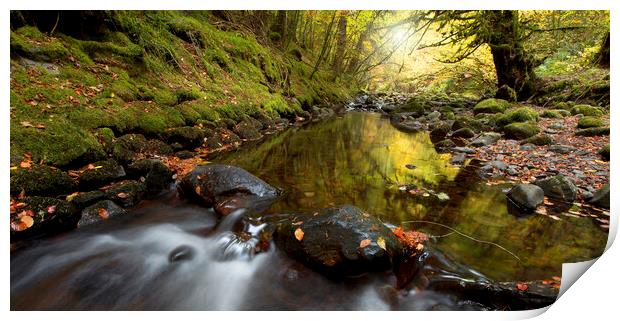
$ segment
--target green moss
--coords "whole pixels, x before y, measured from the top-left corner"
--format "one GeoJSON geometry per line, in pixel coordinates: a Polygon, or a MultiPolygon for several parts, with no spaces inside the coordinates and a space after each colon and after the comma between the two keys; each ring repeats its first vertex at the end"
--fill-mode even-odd
{"type": "Polygon", "coordinates": [[[67,174],[55,168],[42,165],[33,164],[30,168],[22,169],[11,171],[10,184],[10,191],[12,195],[16,195],[23,191],[29,196],[37,195],[38,196],[52,196],[65,195],[75,191],[77,187],[75,181],[67,174]]]}
{"type": "Polygon", "coordinates": [[[539,133],[539,128],[535,124],[529,123],[513,123],[506,126],[504,126],[503,130],[506,138],[511,139],[515,139],[520,140],[528,138],[533,136],[539,133]]]}
{"type": "Polygon", "coordinates": [[[519,122],[538,121],[540,115],[535,110],[529,107],[522,107],[511,111],[497,119],[496,124],[497,126],[502,127],[509,124],[519,122]]]}
{"type": "Polygon", "coordinates": [[[177,103],[182,103],[182,102],[195,100],[201,98],[201,94],[199,90],[192,88],[190,89],[184,89],[176,91],[177,103]]]}
{"type": "Polygon", "coordinates": [[[510,103],[505,100],[501,99],[489,98],[491,99],[486,99],[480,102],[475,106],[473,110],[474,114],[485,113],[490,113],[492,114],[504,112],[508,108],[510,107],[510,103]]]}
{"type": "Polygon", "coordinates": [[[555,119],[564,117],[561,113],[556,110],[544,110],[540,115],[540,117],[545,118],[555,118],[555,119]]]}
{"type": "Polygon", "coordinates": [[[52,61],[65,58],[70,55],[68,51],[59,39],[45,36],[35,27],[26,26],[11,32],[10,39],[10,46],[11,52],[39,61],[52,61]]]}
{"type": "Polygon", "coordinates": [[[604,160],[609,161],[610,159],[610,144],[606,145],[598,152],[604,160]]]}
{"type": "Polygon", "coordinates": [[[601,119],[597,117],[591,116],[584,116],[579,119],[577,126],[577,128],[582,129],[594,127],[600,127],[604,125],[604,121],[601,119]]]}
{"type": "Polygon", "coordinates": [[[585,116],[599,116],[603,115],[603,114],[602,110],[596,107],[591,106],[587,105],[576,105],[570,109],[572,115],[574,115],[581,114],[585,116]]]}
{"type": "Polygon", "coordinates": [[[582,129],[575,132],[576,137],[577,136],[588,136],[586,137],[593,136],[609,136],[610,132],[610,128],[606,127],[591,127],[593,128],[582,129]]]}
{"type": "Polygon", "coordinates": [[[522,141],[521,140],[521,144],[526,144],[530,143],[539,146],[548,145],[552,143],[552,139],[551,136],[544,134],[539,134],[534,136],[533,136],[522,141]]]}

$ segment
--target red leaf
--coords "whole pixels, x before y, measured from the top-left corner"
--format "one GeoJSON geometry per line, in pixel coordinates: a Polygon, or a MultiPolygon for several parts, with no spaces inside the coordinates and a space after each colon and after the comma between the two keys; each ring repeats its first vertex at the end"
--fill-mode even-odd
{"type": "Polygon", "coordinates": [[[528,285],[524,283],[520,282],[518,282],[517,285],[517,289],[520,291],[526,291],[528,289],[528,285]]]}

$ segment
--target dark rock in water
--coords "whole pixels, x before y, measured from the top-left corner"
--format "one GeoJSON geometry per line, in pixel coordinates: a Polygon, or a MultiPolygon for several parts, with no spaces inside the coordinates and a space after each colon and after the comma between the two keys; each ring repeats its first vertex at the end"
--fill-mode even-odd
{"type": "Polygon", "coordinates": [[[64,200],[54,198],[34,196],[24,198],[19,201],[27,204],[20,210],[25,211],[32,211],[33,215],[31,217],[33,221],[32,226],[23,230],[19,228],[19,220],[11,214],[11,230],[10,235],[11,241],[22,240],[27,238],[45,235],[53,235],[75,228],[80,218],[80,213],[78,209],[70,203],[64,200]]]}
{"type": "Polygon", "coordinates": [[[19,169],[15,172],[11,171],[10,184],[10,191],[11,195],[18,195],[23,190],[25,195],[34,196],[53,196],[69,194],[78,189],[77,185],[73,179],[66,173],[58,169],[44,165],[32,164],[30,168],[19,169]]]}
{"type": "Polygon", "coordinates": [[[408,132],[410,133],[417,132],[423,129],[423,127],[422,123],[416,120],[404,120],[406,121],[398,122],[391,122],[392,124],[395,128],[404,132],[408,132]]]}
{"type": "Polygon", "coordinates": [[[486,132],[488,133],[484,133],[471,142],[470,145],[477,147],[485,146],[493,144],[498,141],[501,137],[501,134],[492,132],[486,132]]]}
{"type": "Polygon", "coordinates": [[[159,160],[155,159],[147,159],[133,162],[128,168],[128,175],[132,178],[136,179],[141,178],[139,179],[144,182],[147,194],[155,194],[168,188],[172,181],[173,172],[159,160]]]}
{"type": "Polygon", "coordinates": [[[558,175],[544,179],[539,179],[534,182],[534,184],[540,187],[544,190],[545,195],[550,198],[567,202],[572,202],[575,200],[577,192],[577,188],[573,182],[568,178],[562,175],[558,175]]]}
{"type": "Polygon", "coordinates": [[[82,215],[77,225],[78,228],[86,226],[103,220],[107,220],[108,218],[126,214],[125,210],[117,205],[113,201],[107,200],[103,200],[82,210],[82,215]]]}
{"type": "Polygon", "coordinates": [[[446,140],[442,140],[434,144],[435,147],[441,149],[446,149],[454,147],[456,147],[456,145],[453,141],[449,139],[444,139],[446,140]]]}
{"type": "Polygon", "coordinates": [[[450,124],[441,122],[443,123],[441,123],[437,124],[430,132],[430,136],[439,138],[440,137],[442,138],[446,136],[450,131],[452,126],[450,124]]]}
{"type": "Polygon", "coordinates": [[[98,188],[126,175],[126,174],[122,166],[118,164],[115,160],[109,159],[111,160],[102,161],[91,164],[95,167],[86,170],[79,176],[79,186],[80,190],[92,190],[98,188]]]}
{"type": "Polygon", "coordinates": [[[175,156],[179,158],[180,159],[188,159],[193,157],[196,156],[196,153],[191,151],[185,150],[183,150],[176,153],[175,152],[175,156]]]}
{"type": "Polygon", "coordinates": [[[208,206],[213,206],[221,203],[231,198],[239,198],[250,197],[256,201],[269,201],[279,197],[279,191],[262,180],[241,168],[228,165],[216,164],[210,164],[203,166],[198,166],[191,172],[183,178],[179,184],[179,191],[182,196],[192,201],[208,206]]]}
{"type": "Polygon", "coordinates": [[[128,134],[117,138],[112,147],[112,156],[118,161],[123,164],[130,163],[134,158],[140,154],[157,155],[167,155],[173,153],[173,148],[163,142],[156,139],[147,140],[142,134],[128,134]]]}
{"type": "Polygon", "coordinates": [[[452,135],[453,138],[471,138],[475,136],[475,135],[474,131],[468,128],[462,128],[453,132],[452,135]]]}
{"type": "Polygon", "coordinates": [[[192,260],[195,256],[195,252],[196,252],[195,248],[192,247],[188,245],[182,245],[178,247],[174,249],[173,249],[169,255],[168,259],[170,263],[174,263],[176,262],[192,260]]]}
{"type": "Polygon", "coordinates": [[[610,185],[606,184],[599,190],[595,192],[592,198],[589,202],[594,205],[600,207],[608,209],[610,208],[610,185]]]}
{"type": "Polygon", "coordinates": [[[552,145],[548,147],[548,149],[549,151],[562,154],[567,154],[575,150],[575,148],[571,146],[563,145],[552,145]]]}
{"type": "Polygon", "coordinates": [[[278,225],[274,234],[274,240],[277,246],[290,256],[329,276],[348,276],[357,275],[368,272],[388,270],[393,267],[404,251],[402,246],[390,229],[384,226],[382,222],[350,204],[338,207],[323,209],[316,216],[310,215],[296,217],[294,221],[278,225]],[[370,244],[362,248],[360,245],[363,240],[369,240],[370,244]]]}
{"type": "Polygon", "coordinates": [[[535,210],[537,206],[541,204],[544,200],[544,193],[543,189],[538,186],[530,184],[518,184],[509,191],[507,195],[510,200],[514,202],[518,207],[526,210],[531,211],[535,210]]]}
{"type": "Polygon", "coordinates": [[[93,190],[95,191],[83,192],[78,194],[71,198],[70,201],[72,204],[81,209],[91,205],[105,198],[105,193],[99,190],[93,190]]]}
{"type": "Polygon", "coordinates": [[[231,131],[225,128],[219,128],[215,130],[214,135],[207,137],[206,146],[211,150],[215,150],[229,145],[236,146],[241,143],[241,139],[238,135],[231,131]]]}
{"type": "Polygon", "coordinates": [[[212,135],[211,131],[204,129],[195,127],[185,126],[186,127],[173,128],[166,131],[162,134],[162,138],[167,142],[171,144],[176,143],[186,148],[194,148],[199,146],[203,143],[206,136],[212,135]]]}
{"type": "Polygon", "coordinates": [[[258,139],[262,137],[262,134],[258,131],[262,126],[262,124],[254,119],[250,120],[246,120],[242,121],[234,126],[233,130],[241,139],[248,140],[254,140],[258,139]]]}
{"type": "Polygon", "coordinates": [[[139,203],[143,196],[146,189],[145,184],[136,181],[128,180],[117,183],[113,185],[105,191],[106,199],[112,200],[123,207],[130,207],[135,205],[139,203]]]}

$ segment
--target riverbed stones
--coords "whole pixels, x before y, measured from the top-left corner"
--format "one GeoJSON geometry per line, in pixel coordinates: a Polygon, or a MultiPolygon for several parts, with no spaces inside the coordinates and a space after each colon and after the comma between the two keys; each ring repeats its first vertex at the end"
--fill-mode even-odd
{"type": "Polygon", "coordinates": [[[591,200],[590,198],[590,203],[596,206],[608,209],[610,208],[610,185],[606,183],[601,189],[596,191],[593,196],[591,200]]]}
{"type": "Polygon", "coordinates": [[[147,159],[141,160],[135,162],[128,167],[128,173],[134,178],[140,178],[144,182],[147,194],[156,194],[163,190],[168,188],[172,181],[173,172],[159,160],[155,159],[147,159]]]}
{"type": "Polygon", "coordinates": [[[263,126],[256,120],[252,118],[251,119],[247,119],[240,122],[234,126],[233,130],[241,139],[246,140],[254,140],[258,139],[262,137],[262,135],[258,130],[263,126]]]}
{"type": "Polygon", "coordinates": [[[31,214],[32,224],[30,227],[23,229],[18,225],[20,221],[12,216],[11,225],[11,231],[10,236],[12,241],[38,236],[47,235],[53,235],[75,228],[80,218],[80,213],[78,209],[70,203],[66,201],[48,197],[32,196],[34,197],[26,197],[19,201],[26,205],[20,209],[20,213],[25,212],[31,214]]]}
{"type": "Polygon", "coordinates": [[[561,145],[557,144],[559,145],[552,145],[548,147],[548,151],[561,154],[567,154],[575,150],[575,148],[571,146],[565,145],[561,145]]]}
{"type": "Polygon", "coordinates": [[[11,171],[10,184],[10,191],[11,195],[17,195],[23,191],[27,196],[53,196],[69,194],[77,189],[77,185],[73,179],[67,174],[59,169],[43,165],[33,164],[28,168],[21,168],[15,171],[11,171]]]}
{"type": "Polygon", "coordinates": [[[451,136],[454,138],[466,138],[466,139],[474,137],[475,135],[474,131],[469,128],[462,128],[453,132],[451,136]]]}
{"type": "Polygon", "coordinates": [[[493,132],[487,132],[482,134],[471,142],[470,145],[477,147],[485,146],[493,144],[498,141],[501,137],[501,134],[493,132]]]}
{"type": "Polygon", "coordinates": [[[526,144],[530,143],[538,146],[542,146],[551,144],[553,142],[552,137],[546,134],[540,134],[533,136],[522,141],[521,144],[526,144]]]}
{"type": "Polygon", "coordinates": [[[78,229],[79,228],[109,219],[109,218],[118,216],[126,214],[126,211],[120,207],[112,201],[108,200],[102,200],[82,210],[81,218],[77,224],[78,229]]]}
{"type": "Polygon", "coordinates": [[[167,144],[157,139],[153,139],[147,140],[142,134],[126,134],[116,139],[112,148],[112,156],[122,164],[127,164],[129,163],[140,154],[155,155],[168,155],[173,153],[173,149],[167,144]]]}
{"type": "Polygon", "coordinates": [[[440,122],[435,125],[431,131],[430,134],[431,137],[439,138],[443,138],[444,137],[450,132],[452,125],[446,122],[440,122]]]}
{"type": "Polygon", "coordinates": [[[114,184],[104,191],[106,199],[111,200],[125,208],[133,206],[139,203],[143,197],[146,190],[145,184],[134,180],[126,180],[114,184]]]}
{"type": "Polygon", "coordinates": [[[517,123],[512,123],[503,127],[504,135],[505,133],[506,138],[520,140],[528,138],[534,136],[540,132],[539,128],[534,124],[523,122],[515,122],[517,123]]]}
{"type": "Polygon", "coordinates": [[[88,167],[79,175],[79,186],[80,190],[92,190],[105,185],[113,181],[126,175],[124,168],[114,160],[108,160],[97,162],[90,165],[93,165],[88,167]]]}
{"type": "MultiPolygon", "coordinates": [[[[273,200],[279,196],[279,191],[262,180],[243,169],[238,167],[228,165],[216,164],[208,164],[210,165],[198,166],[191,172],[182,179],[178,186],[180,195],[190,200],[206,206],[213,206],[221,203],[233,198],[250,198],[258,202],[273,200]]],[[[240,205],[246,202],[239,202],[240,205]]]]}
{"type": "Polygon", "coordinates": [[[577,193],[577,188],[573,182],[567,177],[562,175],[557,175],[555,176],[536,180],[534,184],[542,188],[544,192],[545,196],[553,199],[560,200],[566,202],[572,202],[575,200],[577,193]]]}
{"type": "Polygon", "coordinates": [[[205,137],[212,135],[211,131],[206,129],[188,126],[183,127],[173,128],[165,131],[162,135],[163,139],[168,143],[171,144],[175,143],[179,144],[185,148],[194,148],[200,146],[204,141],[205,137]]]}
{"type": "Polygon", "coordinates": [[[509,191],[507,195],[509,200],[510,200],[518,207],[524,210],[528,211],[532,211],[536,209],[536,207],[543,203],[544,199],[544,193],[543,189],[538,186],[530,184],[518,184],[509,191]]]}
{"type": "Polygon", "coordinates": [[[397,259],[403,254],[403,247],[390,229],[384,226],[382,222],[373,216],[351,205],[345,205],[337,207],[319,210],[316,215],[302,215],[289,222],[279,224],[274,234],[274,240],[277,246],[290,256],[329,276],[353,276],[369,272],[387,270],[393,267],[397,259]]]}

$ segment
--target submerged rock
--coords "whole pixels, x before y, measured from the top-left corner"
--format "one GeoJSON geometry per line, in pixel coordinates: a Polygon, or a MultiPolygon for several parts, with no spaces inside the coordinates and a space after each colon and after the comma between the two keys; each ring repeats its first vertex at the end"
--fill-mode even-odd
{"type": "Polygon", "coordinates": [[[109,218],[121,215],[126,214],[125,210],[117,205],[113,201],[107,200],[103,200],[82,210],[82,214],[80,219],[77,225],[78,228],[93,224],[109,218]]]}
{"type": "Polygon", "coordinates": [[[23,190],[27,196],[53,196],[69,194],[77,189],[77,185],[69,175],[58,169],[43,165],[33,164],[30,168],[22,169],[18,169],[15,173],[11,172],[10,183],[10,191],[11,195],[18,195],[23,190]]]}
{"type": "Polygon", "coordinates": [[[575,200],[577,193],[577,188],[573,182],[568,178],[562,175],[555,176],[543,179],[539,179],[534,182],[534,184],[542,188],[546,196],[550,198],[567,202],[572,202],[575,200]]]}
{"type": "MultiPolygon", "coordinates": [[[[223,203],[228,206],[216,206],[216,208],[226,208],[230,210],[230,199],[237,199],[250,198],[254,201],[259,202],[272,200],[279,196],[279,191],[262,180],[241,168],[229,165],[215,164],[208,164],[210,165],[198,166],[191,172],[183,178],[179,184],[179,191],[182,196],[192,201],[208,206],[215,206],[223,203]]],[[[237,204],[247,204],[239,199],[237,204]]]]}
{"type": "Polygon", "coordinates": [[[348,276],[357,275],[368,272],[388,270],[393,267],[404,251],[402,245],[390,229],[386,227],[376,218],[351,205],[344,205],[339,207],[322,209],[316,216],[312,215],[301,216],[293,221],[278,225],[274,234],[276,245],[290,256],[329,276],[348,276]]]}
{"type": "Polygon", "coordinates": [[[518,184],[509,191],[507,195],[510,200],[516,205],[520,208],[526,210],[531,211],[535,210],[537,206],[544,202],[544,193],[543,189],[538,186],[530,184],[518,184]]]}

